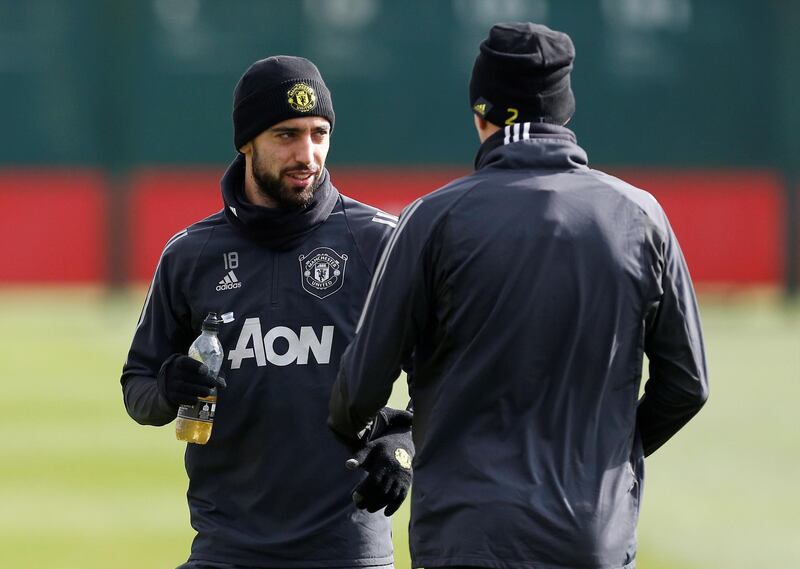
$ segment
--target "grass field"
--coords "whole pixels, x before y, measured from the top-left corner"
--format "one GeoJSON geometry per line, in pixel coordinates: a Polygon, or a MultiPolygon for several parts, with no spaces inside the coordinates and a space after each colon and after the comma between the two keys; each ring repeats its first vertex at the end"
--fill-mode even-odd
{"type": "MultiPolygon", "coordinates": [[[[188,522],[181,449],[171,430],[137,426],[124,412],[118,378],[144,293],[140,290],[112,298],[88,290],[0,290],[0,349],[4,391],[0,404],[0,563],[4,569],[158,569],[174,567],[186,558],[192,535],[188,522]]],[[[738,300],[705,298],[702,308],[712,382],[710,403],[686,429],[647,461],[647,476],[640,526],[639,569],[743,569],[800,566],[800,391],[800,309],[753,297],[738,300]]],[[[407,511],[405,507],[395,519],[397,569],[409,568],[406,533],[407,511]]]]}

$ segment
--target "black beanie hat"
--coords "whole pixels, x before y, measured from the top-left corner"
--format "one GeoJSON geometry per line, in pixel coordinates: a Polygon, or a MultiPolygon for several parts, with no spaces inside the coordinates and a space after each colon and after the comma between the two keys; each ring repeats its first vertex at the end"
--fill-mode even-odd
{"type": "Polygon", "coordinates": [[[552,30],[545,26],[531,23],[503,23],[492,26],[487,39],[482,42],[474,65],[469,89],[470,103],[474,112],[497,126],[514,123],[529,122],[545,122],[564,125],[574,112],[575,102],[569,81],[575,54],[573,43],[568,35],[552,30]]]}
{"type": "Polygon", "coordinates": [[[335,117],[330,94],[316,66],[310,61],[301,57],[279,55],[260,60],[251,65],[239,80],[234,91],[233,119],[234,129],[234,142],[237,150],[265,130],[277,123],[292,118],[311,116],[320,116],[329,120],[332,130],[335,117]]]}

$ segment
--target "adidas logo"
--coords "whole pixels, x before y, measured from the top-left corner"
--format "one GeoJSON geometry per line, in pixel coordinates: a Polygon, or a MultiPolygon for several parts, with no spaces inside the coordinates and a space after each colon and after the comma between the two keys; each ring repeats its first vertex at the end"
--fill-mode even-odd
{"type": "Polygon", "coordinates": [[[487,105],[484,103],[480,103],[475,105],[474,104],[473,110],[483,117],[485,117],[487,108],[486,110],[487,105]]]}
{"type": "Polygon", "coordinates": [[[231,269],[226,276],[222,280],[221,279],[216,287],[217,291],[231,290],[232,289],[240,288],[242,284],[231,269]]]}

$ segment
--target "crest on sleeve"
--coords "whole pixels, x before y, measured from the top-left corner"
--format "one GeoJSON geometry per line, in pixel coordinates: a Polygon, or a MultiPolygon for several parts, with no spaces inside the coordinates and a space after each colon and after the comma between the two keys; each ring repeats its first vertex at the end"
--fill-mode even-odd
{"type": "Polygon", "coordinates": [[[346,264],[348,257],[347,253],[341,255],[327,247],[319,247],[306,254],[300,255],[299,259],[301,271],[301,278],[303,289],[310,294],[318,298],[323,299],[335,293],[343,286],[346,264]]]}

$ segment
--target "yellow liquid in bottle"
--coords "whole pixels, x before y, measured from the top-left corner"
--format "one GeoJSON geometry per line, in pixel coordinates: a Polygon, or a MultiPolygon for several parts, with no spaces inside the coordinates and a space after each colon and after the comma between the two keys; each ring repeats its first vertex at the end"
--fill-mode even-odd
{"type": "Polygon", "coordinates": [[[181,441],[198,444],[206,444],[210,438],[213,425],[213,415],[217,399],[216,394],[207,397],[198,399],[198,403],[194,406],[181,406],[176,422],[176,438],[181,441]]]}

